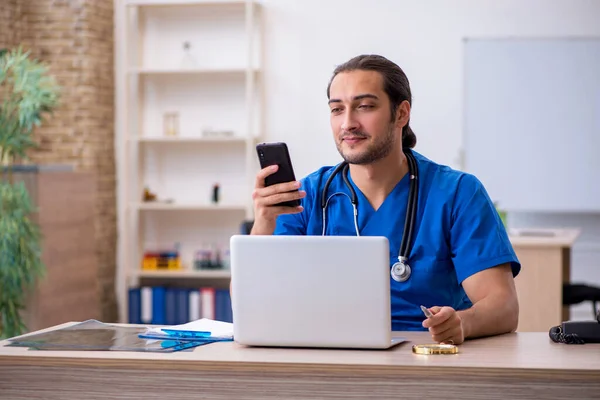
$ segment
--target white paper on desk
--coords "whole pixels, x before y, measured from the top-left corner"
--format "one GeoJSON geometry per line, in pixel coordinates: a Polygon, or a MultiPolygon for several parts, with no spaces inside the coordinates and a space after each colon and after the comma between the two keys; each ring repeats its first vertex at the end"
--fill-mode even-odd
{"type": "Polygon", "coordinates": [[[161,329],[166,329],[182,331],[202,332],[205,331],[212,332],[210,337],[221,338],[233,338],[233,324],[231,323],[204,318],[198,320],[192,321],[185,324],[170,326],[164,326],[156,328],[149,328],[146,333],[165,334],[161,329]]]}

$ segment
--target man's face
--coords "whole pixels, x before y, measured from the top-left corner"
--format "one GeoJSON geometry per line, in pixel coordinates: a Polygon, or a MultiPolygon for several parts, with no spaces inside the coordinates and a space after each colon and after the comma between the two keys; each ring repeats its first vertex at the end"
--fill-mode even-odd
{"type": "Polygon", "coordinates": [[[373,71],[356,70],[337,74],[330,85],[330,119],[332,130],[338,151],[346,162],[354,164],[368,164],[387,156],[396,145],[401,134],[401,130],[396,129],[396,125],[391,119],[390,103],[388,97],[383,88],[383,79],[380,73],[373,71]]]}

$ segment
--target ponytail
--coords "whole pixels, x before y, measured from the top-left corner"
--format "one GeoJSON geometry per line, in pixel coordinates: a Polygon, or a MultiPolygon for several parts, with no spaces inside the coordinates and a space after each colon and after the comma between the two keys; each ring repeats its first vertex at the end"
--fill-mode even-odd
{"type": "Polygon", "coordinates": [[[403,127],[402,134],[402,145],[403,149],[411,149],[415,147],[417,140],[416,136],[412,129],[410,127],[408,123],[407,125],[403,127]]]}

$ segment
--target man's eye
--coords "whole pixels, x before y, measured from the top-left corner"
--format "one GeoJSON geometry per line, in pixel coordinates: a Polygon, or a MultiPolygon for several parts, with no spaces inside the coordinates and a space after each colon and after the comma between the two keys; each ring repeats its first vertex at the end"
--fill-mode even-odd
{"type": "Polygon", "coordinates": [[[339,108],[333,108],[329,111],[331,111],[331,113],[337,113],[341,111],[341,109],[339,108]]]}
{"type": "Polygon", "coordinates": [[[358,107],[361,109],[370,109],[374,107],[373,105],[365,104],[361,105],[358,107]]]}

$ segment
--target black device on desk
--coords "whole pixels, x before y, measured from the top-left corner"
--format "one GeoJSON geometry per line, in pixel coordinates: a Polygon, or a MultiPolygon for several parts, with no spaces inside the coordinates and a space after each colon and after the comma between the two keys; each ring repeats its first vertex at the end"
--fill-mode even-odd
{"type": "MultiPolygon", "coordinates": [[[[265,186],[270,186],[276,184],[290,182],[296,180],[288,149],[286,144],[282,142],[276,142],[272,143],[261,143],[256,146],[256,148],[260,164],[262,169],[272,165],[278,165],[278,170],[265,179],[265,186]]],[[[296,207],[301,205],[300,200],[294,200],[276,204],[276,206],[285,206],[296,207]]]]}
{"type": "Polygon", "coordinates": [[[596,343],[600,343],[600,310],[598,310],[596,315],[597,321],[567,321],[558,326],[552,327],[549,332],[551,340],[558,343],[575,344],[596,343]]]}

